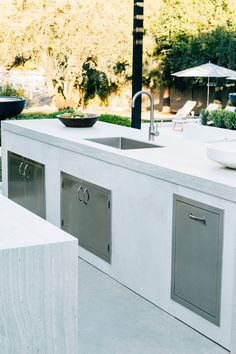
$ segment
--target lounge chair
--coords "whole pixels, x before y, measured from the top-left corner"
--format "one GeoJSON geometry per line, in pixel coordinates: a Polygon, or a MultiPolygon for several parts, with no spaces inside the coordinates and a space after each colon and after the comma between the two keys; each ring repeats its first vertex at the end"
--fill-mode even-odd
{"type": "Polygon", "coordinates": [[[236,107],[234,106],[230,106],[228,105],[223,109],[227,112],[235,112],[236,111],[236,107]]]}
{"type": "Polygon", "coordinates": [[[220,104],[216,103],[210,103],[206,108],[206,109],[208,112],[212,112],[220,108],[222,106],[220,104]]]}
{"type": "Polygon", "coordinates": [[[188,100],[182,108],[178,110],[173,120],[172,120],[174,124],[173,127],[174,130],[176,130],[177,125],[181,125],[181,129],[177,129],[182,131],[183,129],[183,124],[188,123],[195,122],[196,120],[196,118],[194,118],[190,117],[190,114],[194,107],[195,107],[197,103],[196,101],[192,101],[188,100]]]}

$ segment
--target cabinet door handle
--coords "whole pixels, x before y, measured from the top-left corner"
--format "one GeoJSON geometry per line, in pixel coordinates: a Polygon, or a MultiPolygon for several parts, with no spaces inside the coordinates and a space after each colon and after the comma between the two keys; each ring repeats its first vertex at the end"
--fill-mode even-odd
{"type": "Polygon", "coordinates": [[[22,172],[22,167],[24,163],[23,161],[22,161],[19,166],[18,171],[21,177],[23,175],[22,172]]]}
{"type": "Polygon", "coordinates": [[[192,214],[193,213],[188,213],[189,218],[191,218],[192,219],[203,223],[206,224],[206,219],[203,217],[198,217],[192,214]]]}
{"type": "Polygon", "coordinates": [[[81,203],[83,200],[83,188],[84,187],[80,186],[77,191],[79,200],[81,203]]]}
{"type": "Polygon", "coordinates": [[[84,204],[87,205],[89,201],[90,197],[89,192],[87,188],[85,188],[83,193],[84,199],[84,204]]]}
{"type": "Polygon", "coordinates": [[[27,170],[29,166],[27,163],[24,168],[22,176],[25,176],[26,179],[29,179],[29,175],[26,175],[27,170]]]}

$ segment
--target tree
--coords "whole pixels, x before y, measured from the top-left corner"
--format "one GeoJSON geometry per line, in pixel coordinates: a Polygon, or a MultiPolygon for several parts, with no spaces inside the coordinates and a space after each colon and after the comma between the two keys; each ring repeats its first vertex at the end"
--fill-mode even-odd
{"type": "MultiPolygon", "coordinates": [[[[235,16],[236,4],[230,0],[180,0],[176,2],[175,0],[163,0],[163,5],[159,14],[158,23],[155,29],[156,47],[153,53],[154,61],[153,68],[150,72],[149,82],[165,86],[164,94],[169,94],[171,85],[180,85],[179,81],[171,76],[171,73],[210,61],[216,63],[220,60],[225,66],[229,66],[229,37],[234,43],[235,16]],[[226,55],[222,55],[222,48],[227,46],[226,55]]],[[[183,87],[195,83],[201,84],[204,80],[200,79],[193,80],[189,79],[181,80],[183,87]]],[[[169,96],[164,103],[169,104],[169,96]]],[[[235,59],[231,58],[231,62],[235,59]]]]}
{"type": "MultiPolygon", "coordinates": [[[[90,57],[95,58],[98,71],[104,73],[108,81],[108,86],[122,78],[116,75],[114,69],[118,63],[130,63],[132,45],[131,26],[129,22],[129,12],[131,17],[132,11],[131,0],[122,4],[114,0],[107,2],[96,0],[85,1],[81,0],[75,1],[48,2],[44,1],[15,1],[13,7],[7,6],[0,16],[0,23],[3,30],[0,40],[0,46],[2,54],[0,61],[6,67],[10,68],[19,66],[32,69],[43,68],[47,75],[47,80],[51,93],[59,93],[64,100],[65,106],[72,105],[73,95],[77,102],[81,94],[80,90],[83,80],[83,66],[90,57]]],[[[126,71],[129,65],[124,65],[126,71]]]]}
{"type": "MultiPolygon", "coordinates": [[[[88,86],[84,76],[92,73],[89,69],[85,75],[83,67],[89,58],[93,58],[93,63],[96,67],[94,73],[102,73],[104,89],[108,96],[115,86],[117,91],[125,86],[130,85],[131,71],[132,30],[133,0],[125,0],[121,1],[111,0],[106,2],[102,0],[63,0],[59,1],[53,0],[49,1],[43,0],[8,0],[1,3],[0,22],[1,27],[0,40],[0,66],[11,69],[17,67],[23,70],[28,69],[42,69],[46,72],[48,85],[51,94],[59,93],[63,105],[71,105],[73,101],[78,101],[88,96],[86,92],[88,86]]],[[[153,50],[154,42],[153,33],[161,1],[145,0],[145,22],[144,58],[153,50]]],[[[92,84],[95,89],[99,84],[99,75],[95,75],[98,81],[96,84],[92,84]]]]}

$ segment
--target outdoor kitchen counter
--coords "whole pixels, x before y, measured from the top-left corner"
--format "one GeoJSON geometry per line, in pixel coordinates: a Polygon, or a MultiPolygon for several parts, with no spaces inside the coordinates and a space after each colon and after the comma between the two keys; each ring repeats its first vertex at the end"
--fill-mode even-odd
{"type": "Polygon", "coordinates": [[[121,136],[133,139],[147,141],[147,123],[142,131],[130,128],[101,122],[97,122],[93,128],[66,128],[58,119],[49,119],[47,120],[33,120],[5,121],[2,123],[3,141],[4,146],[4,131],[6,131],[75,152],[138,172],[167,181],[188,187],[232,201],[236,202],[236,170],[225,168],[207,158],[206,153],[207,144],[184,139],[182,133],[174,131],[170,128],[163,127],[159,129],[160,134],[153,143],[164,146],[164,148],[155,148],[128,150],[121,150],[104,145],[85,140],[87,138],[110,137],[121,136]]]}
{"type": "MultiPolygon", "coordinates": [[[[165,147],[130,150],[121,150],[86,140],[101,137],[124,137],[147,142],[148,132],[148,124],[143,125],[142,131],[106,123],[98,122],[91,128],[67,128],[57,119],[46,120],[5,121],[2,125],[2,146],[3,194],[10,197],[14,186],[13,197],[31,210],[39,204],[47,207],[42,214],[51,223],[63,228],[80,239],[79,253],[82,258],[140,295],[236,354],[236,343],[231,333],[236,330],[236,252],[236,220],[235,216],[236,200],[236,171],[224,168],[208,159],[206,155],[207,144],[184,139],[182,133],[163,126],[154,143],[165,147]],[[203,205],[203,211],[220,210],[224,217],[223,256],[221,289],[220,326],[214,324],[175,301],[171,298],[173,231],[176,225],[173,215],[176,196],[187,199],[192,207],[203,205]],[[86,201],[78,194],[82,187],[90,196],[88,208],[83,206],[86,201]],[[38,166],[37,173],[32,173],[32,185],[29,173],[31,166],[38,166]],[[91,248],[83,247],[83,236],[86,241],[91,239],[91,248]],[[79,222],[87,233],[78,230],[77,221],[82,214],[82,218],[79,222]],[[101,192],[104,197],[95,199],[95,190],[101,192]],[[101,240],[101,247],[94,243],[101,240]],[[104,226],[105,232],[98,237],[104,226]],[[38,203],[44,199],[45,203],[38,203]]],[[[208,231],[214,241],[217,233],[208,231]]],[[[216,248],[208,247],[209,252],[216,248]]],[[[194,233],[199,241],[198,232],[194,233]]],[[[185,234],[188,238],[188,228],[185,234]]],[[[209,237],[203,239],[209,241],[209,237]]],[[[219,225],[214,223],[218,229],[219,225]]]]}

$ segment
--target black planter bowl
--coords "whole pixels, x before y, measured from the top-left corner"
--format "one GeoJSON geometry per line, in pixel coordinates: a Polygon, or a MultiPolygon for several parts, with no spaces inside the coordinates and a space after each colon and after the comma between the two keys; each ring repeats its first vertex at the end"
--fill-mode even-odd
{"type": "Polygon", "coordinates": [[[57,118],[67,127],[74,127],[72,128],[78,127],[83,128],[92,127],[96,122],[99,118],[101,116],[99,116],[95,114],[87,114],[88,117],[84,118],[79,117],[71,118],[63,118],[63,116],[59,115],[57,115],[57,118]]]}
{"type": "Polygon", "coordinates": [[[25,104],[25,99],[21,97],[9,96],[0,96],[0,120],[3,120],[7,118],[11,118],[16,116],[22,112],[24,108],[25,104]]]}
{"type": "Polygon", "coordinates": [[[231,102],[232,106],[236,107],[236,93],[229,93],[229,101],[231,102]]]}

